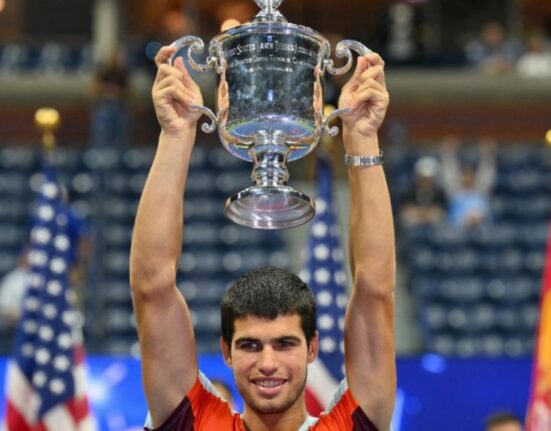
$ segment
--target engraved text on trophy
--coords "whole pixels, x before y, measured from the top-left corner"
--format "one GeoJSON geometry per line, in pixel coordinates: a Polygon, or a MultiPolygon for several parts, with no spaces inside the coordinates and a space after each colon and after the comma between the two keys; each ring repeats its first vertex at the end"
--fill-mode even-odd
{"type": "Polygon", "coordinates": [[[240,138],[248,139],[260,132],[278,131],[293,139],[312,135],[316,127],[313,89],[316,82],[316,75],[314,71],[319,65],[318,45],[306,39],[299,40],[299,45],[296,37],[280,34],[252,34],[225,45],[224,53],[227,63],[226,78],[228,83],[230,99],[227,129],[233,135],[240,138]]]}

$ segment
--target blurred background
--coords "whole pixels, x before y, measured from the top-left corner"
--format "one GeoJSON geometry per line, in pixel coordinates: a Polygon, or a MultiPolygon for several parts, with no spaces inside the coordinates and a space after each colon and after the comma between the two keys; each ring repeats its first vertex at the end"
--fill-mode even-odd
{"type": "MultiPolygon", "coordinates": [[[[397,322],[399,390],[394,430],[483,430],[484,419],[495,410],[508,410],[523,418],[527,407],[551,208],[551,3],[546,0],[346,0],[288,0],[279,8],[290,22],[306,25],[325,35],[333,45],[346,38],[359,40],[385,57],[391,104],[381,135],[396,224],[398,253],[397,322]]],[[[189,33],[208,41],[222,30],[252,20],[258,9],[252,0],[0,0],[0,341],[0,352],[6,359],[12,352],[14,328],[21,313],[22,276],[28,269],[28,235],[33,223],[33,207],[41,182],[41,136],[33,124],[35,111],[45,105],[58,109],[62,119],[52,163],[67,190],[74,221],[75,252],[69,274],[77,305],[84,317],[84,338],[90,369],[90,400],[103,430],[116,431],[140,428],[146,409],[141,390],[138,348],[128,284],[128,257],[135,209],[153,156],[159,131],[149,94],[156,70],[152,60],[159,47],[189,33]]],[[[187,186],[185,245],[180,264],[179,286],[191,306],[203,367],[232,386],[231,375],[218,358],[219,301],[227,285],[245,271],[272,264],[300,273],[307,264],[309,225],[287,231],[267,232],[237,227],[223,217],[223,200],[250,184],[250,165],[232,157],[220,145],[217,136],[199,133],[187,186]]],[[[329,144],[337,216],[346,245],[348,196],[341,143],[337,137],[329,144]]],[[[290,163],[291,185],[315,196],[315,156],[290,163]]],[[[207,105],[213,108],[215,72],[195,75],[202,88],[207,105]]],[[[326,103],[335,105],[346,77],[326,79],[326,103]]]]}

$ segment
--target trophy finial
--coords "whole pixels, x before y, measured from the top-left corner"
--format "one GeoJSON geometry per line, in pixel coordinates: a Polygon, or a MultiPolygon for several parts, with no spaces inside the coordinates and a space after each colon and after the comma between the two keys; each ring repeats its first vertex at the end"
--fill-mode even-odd
{"type": "Polygon", "coordinates": [[[277,9],[281,4],[284,0],[254,0],[257,5],[262,9],[257,15],[255,21],[273,21],[286,22],[286,19],[284,17],[277,9]]]}
{"type": "Polygon", "coordinates": [[[260,8],[269,12],[271,12],[278,9],[278,8],[284,0],[254,0],[255,2],[260,8]]]}
{"type": "Polygon", "coordinates": [[[61,120],[60,115],[58,111],[52,108],[42,108],[37,110],[34,117],[34,121],[37,128],[38,128],[42,131],[43,147],[47,150],[52,150],[55,145],[55,137],[54,133],[60,125],[61,120]]]}

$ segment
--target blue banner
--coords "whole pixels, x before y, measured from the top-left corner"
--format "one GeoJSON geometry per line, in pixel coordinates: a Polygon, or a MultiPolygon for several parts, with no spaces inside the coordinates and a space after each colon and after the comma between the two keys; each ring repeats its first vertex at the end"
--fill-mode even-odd
{"type": "MultiPolygon", "coordinates": [[[[449,431],[482,430],[485,416],[496,410],[509,410],[522,417],[525,413],[528,398],[532,358],[514,359],[452,359],[434,355],[426,355],[421,357],[398,359],[398,393],[394,423],[394,431],[421,431],[444,430],[449,431]]],[[[133,431],[142,430],[147,409],[141,382],[140,362],[136,359],[124,357],[87,357],[89,371],[88,378],[89,397],[101,431],[133,431]]],[[[200,367],[209,378],[222,380],[227,383],[236,399],[235,404],[238,411],[243,407],[233,384],[231,370],[225,366],[220,355],[200,357],[200,367]]],[[[0,358],[0,384],[4,385],[6,358],[0,358]]],[[[5,402],[3,391],[0,402],[0,417],[4,417],[5,402]]]]}

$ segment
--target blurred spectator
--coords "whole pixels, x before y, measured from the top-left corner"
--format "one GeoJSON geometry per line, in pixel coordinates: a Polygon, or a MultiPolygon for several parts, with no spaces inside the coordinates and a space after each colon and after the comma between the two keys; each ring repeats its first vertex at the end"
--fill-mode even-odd
{"type": "Polygon", "coordinates": [[[483,28],[479,37],[467,43],[465,47],[465,51],[468,61],[484,73],[491,75],[495,75],[511,71],[514,67],[516,62],[522,51],[520,42],[512,38],[507,38],[505,30],[501,24],[497,22],[488,22],[483,28]]]}
{"type": "Polygon", "coordinates": [[[486,419],[485,424],[485,431],[522,431],[522,424],[520,419],[515,414],[508,412],[498,412],[492,414],[486,419]]]}
{"type": "Polygon", "coordinates": [[[10,326],[14,326],[20,316],[21,306],[26,289],[26,279],[29,269],[28,254],[26,250],[19,258],[16,267],[6,273],[0,282],[0,314],[4,322],[10,326]]]}
{"type": "Polygon", "coordinates": [[[528,77],[551,77],[551,47],[549,41],[546,36],[542,31],[535,31],[530,34],[527,43],[526,52],[522,55],[517,64],[517,71],[520,75],[528,77]]]}
{"type": "Polygon", "coordinates": [[[400,213],[401,220],[404,225],[409,226],[423,224],[431,224],[443,220],[446,212],[446,199],[440,184],[438,180],[440,168],[440,164],[436,158],[431,156],[424,156],[415,162],[414,171],[414,175],[412,187],[405,196],[400,213]]]}
{"type": "Polygon", "coordinates": [[[445,138],[442,145],[443,183],[449,208],[448,217],[450,224],[456,227],[471,227],[491,220],[490,195],[495,179],[495,142],[487,137],[481,141],[479,146],[480,158],[476,167],[462,167],[458,152],[460,145],[459,137],[451,135],[445,138]]]}
{"type": "Polygon", "coordinates": [[[129,89],[125,55],[123,49],[117,49],[110,57],[109,62],[99,68],[94,78],[92,89],[92,94],[95,100],[92,112],[92,146],[97,147],[123,148],[127,143],[129,122],[127,108],[127,100],[129,89]]]}

